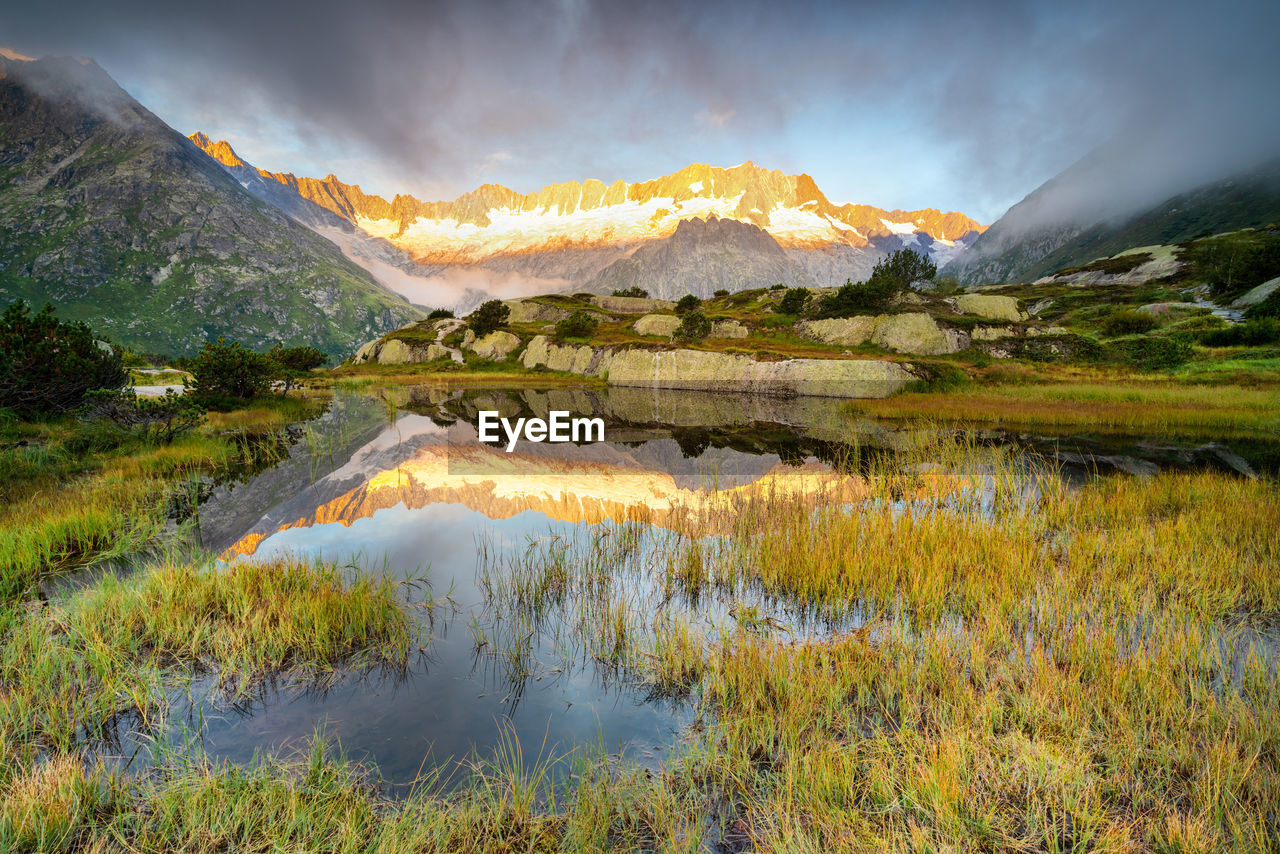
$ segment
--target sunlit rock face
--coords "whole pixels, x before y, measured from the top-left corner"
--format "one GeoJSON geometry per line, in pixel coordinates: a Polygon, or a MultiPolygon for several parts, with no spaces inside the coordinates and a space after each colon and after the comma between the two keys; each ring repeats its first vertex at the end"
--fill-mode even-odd
{"type": "MultiPolygon", "coordinates": [[[[929,208],[909,211],[830,202],[809,175],[788,175],[747,162],[727,169],[696,163],[677,172],[646,182],[567,181],[524,195],[501,185],[484,185],[452,201],[426,202],[402,193],[388,200],[327,174],[322,180],[252,168],[228,144],[197,133],[190,140],[247,184],[266,182],[354,227],[363,236],[384,240],[424,269],[471,268],[561,282],[561,289],[588,289],[601,293],[638,285],[666,298],[692,292],[706,297],[716,288],[738,289],[782,283],[804,285],[840,284],[846,277],[863,278],[883,252],[906,246],[927,254],[941,265],[960,254],[986,227],[962,213],[929,208]]],[[[259,194],[279,206],[278,191],[259,188],[259,194]]]]}

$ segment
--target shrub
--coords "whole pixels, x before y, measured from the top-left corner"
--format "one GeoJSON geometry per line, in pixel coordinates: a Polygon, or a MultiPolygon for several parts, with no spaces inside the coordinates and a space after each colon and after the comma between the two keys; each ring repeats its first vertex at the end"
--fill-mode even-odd
{"type": "Polygon", "coordinates": [[[1124,338],[1111,342],[1108,349],[1120,360],[1144,370],[1164,370],[1174,368],[1189,360],[1193,351],[1191,345],[1187,342],[1167,337],[1142,335],[1129,338],[1124,338]]]}
{"type": "Polygon", "coordinates": [[[865,282],[853,283],[849,280],[833,294],[829,294],[819,299],[817,312],[820,317],[841,317],[851,315],[859,311],[884,309],[888,305],[899,290],[891,279],[874,279],[865,282]]]}
{"type": "Polygon", "coordinates": [[[101,388],[118,389],[125,385],[128,377],[120,356],[115,350],[97,341],[88,326],[81,322],[63,322],[55,317],[52,304],[48,304],[37,314],[32,315],[25,301],[18,300],[7,307],[0,319],[0,409],[8,408],[21,417],[66,412],[80,406],[88,391],[101,388]]]}
{"type": "Polygon", "coordinates": [[[489,300],[480,305],[468,318],[468,326],[477,337],[482,337],[506,325],[510,314],[510,308],[499,300],[489,300]]]}
{"type": "Polygon", "coordinates": [[[783,283],[778,283],[771,286],[768,290],[784,290],[789,289],[787,285],[783,283]]]}
{"type": "Polygon", "coordinates": [[[225,401],[249,399],[264,393],[277,377],[280,369],[271,357],[244,347],[238,342],[228,342],[220,336],[216,342],[206,344],[191,362],[189,370],[193,376],[191,391],[197,401],[206,406],[221,406],[225,401]]]}
{"type": "Polygon", "coordinates": [[[612,296],[619,297],[648,298],[650,292],[638,286],[634,286],[624,289],[617,289],[612,291],[612,296]]]}
{"type": "Polygon", "coordinates": [[[162,397],[138,397],[132,389],[116,390],[102,390],[89,391],[79,413],[83,418],[108,420],[127,433],[137,435],[148,441],[166,445],[195,428],[202,420],[206,410],[190,395],[180,394],[169,388],[162,397]]]}
{"type": "Polygon", "coordinates": [[[713,296],[718,297],[727,297],[731,292],[727,289],[718,289],[713,292],[713,296]]]}
{"type": "Polygon", "coordinates": [[[811,293],[807,288],[800,287],[793,289],[789,289],[779,302],[778,311],[783,314],[798,315],[803,311],[811,293]]]}
{"type": "Polygon", "coordinates": [[[1113,312],[1104,318],[1099,325],[1102,332],[1106,335],[1112,337],[1145,333],[1157,327],[1159,323],[1155,317],[1147,313],[1126,309],[1122,309],[1113,312]]]}
{"type": "Polygon", "coordinates": [[[455,316],[453,311],[445,308],[435,308],[427,316],[426,320],[447,319],[454,318],[455,316]]]}
{"type": "Polygon", "coordinates": [[[711,322],[704,313],[698,310],[693,310],[685,314],[680,325],[677,329],[674,336],[677,340],[688,342],[697,342],[709,335],[711,330],[711,322]]]}
{"type": "Polygon", "coordinates": [[[894,294],[909,287],[913,282],[933,280],[937,273],[936,264],[925,256],[913,250],[905,248],[892,252],[876,264],[868,282],[878,282],[890,287],[894,294]]]}
{"type": "Polygon", "coordinates": [[[960,288],[959,280],[953,276],[946,276],[934,278],[934,292],[940,295],[949,295],[957,293],[960,288]]]}
{"type": "Polygon", "coordinates": [[[1250,320],[1243,323],[1204,333],[1200,336],[1201,343],[1210,346],[1220,347],[1225,346],[1257,346],[1280,342],[1280,319],[1264,317],[1250,320]]]}
{"type": "Polygon", "coordinates": [[[680,298],[675,305],[675,310],[677,314],[683,315],[699,309],[702,303],[700,299],[690,293],[680,298]]]}
{"type": "Polygon", "coordinates": [[[278,344],[267,354],[276,365],[276,375],[283,381],[285,394],[291,388],[299,388],[299,380],[310,373],[313,369],[323,366],[328,358],[324,352],[312,346],[285,348],[282,344],[278,344]]]}
{"type": "Polygon", "coordinates": [[[567,317],[557,322],[555,326],[555,334],[558,339],[573,338],[588,338],[594,333],[598,326],[598,321],[596,317],[586,311],[576,311],[567,317]]]}

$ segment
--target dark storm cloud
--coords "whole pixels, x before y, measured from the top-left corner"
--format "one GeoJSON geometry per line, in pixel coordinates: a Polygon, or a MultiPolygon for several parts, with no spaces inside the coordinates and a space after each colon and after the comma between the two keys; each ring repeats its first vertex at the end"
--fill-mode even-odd
{"type": "Polygon", "coordinates": [[[287,2],[158,3],[135,0],[84,3],[32,3],[0,12],[0,40],[26,52],[88,54],[123,82],[141,81],[162,103],[182,105],[213,134],[223,121],[298,140],[297,145],[364,159],[401,174],[406,189],[488,175],[523,178],[525,191],[545,181],[587,177],[653,178],[657,162],[669,167],[743,150],[770,166],[803,170],[811,159],[856,174],[888,165],[905,198],[941,196],[998,212],[1044,178],[1118,134],[1112,171],[1124,175],[1145,164],[1144,194],[1275,148],[1278,120],[1272,88],[1280,63],[1269,41],[1280,27],[1277,3],[1204,4],[1131,2],[942,4],[921,2],[820,4],[648,2],[287,2]],[[925,150],[940,163],[950,187],[928,188],[915,162],[925,150]]]}

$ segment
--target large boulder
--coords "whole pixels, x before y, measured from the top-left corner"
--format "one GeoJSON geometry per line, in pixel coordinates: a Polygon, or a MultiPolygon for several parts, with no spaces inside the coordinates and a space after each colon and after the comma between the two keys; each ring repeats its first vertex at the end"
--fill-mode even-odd
{"type": "Polygon", "coordinates": [[[1278,289],[1280,289],[1280,277],[1276,277],[1255,287],[1231,303],[1233,308],[1246,308],[1262,302],[1278,289]]]}
{"type": "Polygon", "coordinates": [[[671,301],[654,299],[630,297],[597,296],[592,299],[595,304],[608,311],[627,314],[645,314],[660,311],[669,311],[674,309],[675,303],[671,301]]]}
{"type": "Polygon", "coordinates": [[[968,293],[957,296],[954,300],[956,310],[962,314],[973,315],[991,320],[1018,321],[1027,319],[1027,315],[1020,310],[1018,300],[1012,297],[996,295],[968,293]]]}
{"type": "Polygon", "coordinates": [[[518,323],[552,323],[568,317],[570,312],[560,308],[522,299],[512,299],[502,301],[511,310],[507,322],[518,323]]]}
{"type": "Polygon", "coordinates": [[[380,339],[374,339],[362,345],[352,357],[353,364],[363,364],[376,361],[380,339]]]}
{"type": "Polygon", "coordinates": [[[415,361],[413,350],[406,342],[393,338],[384,342],[378,350],[377,358],[378,364],[390,365],[407,364],[415,361]]]}
{"type": "Polygon", "coordinates": [[[512,333],[502,330],[497,330],[484,336],[475,339],[467,348],[482,358],[496,361],[503,360],[520,346],[520,339],[512,333]]]}
{"type": "Polygon", "coordinates": [[[795,332],[802,337],[836,346],[857,346],[869,340],[876,325],[876,318],[871,316],[854,316],[856,317],[800,321],[794,325],[795,332]]]}
{"type": "Polygon", "coordinates": [[[674,315],[654,314],[647,314],[634,321],[633,328],[638,334],[665,337],[670,338],[679,327],[682,319],[674,315]]]}
{"type": "Polygon", "coordinates": [[[877,318],[871,341],[881,347],[903,353],[918,355],[939,355],[957,352],[967,344],[962,333],[941,328],[928,313],[914,312],[877,318]]]}
{"type": "Polygon", "coordinates": [[[716,321],[712,322],[710,337],[717,338],[740,339],[748,337],[749,331],[747,327],[737,321],[729,320],[724,321],[716,321]]]}

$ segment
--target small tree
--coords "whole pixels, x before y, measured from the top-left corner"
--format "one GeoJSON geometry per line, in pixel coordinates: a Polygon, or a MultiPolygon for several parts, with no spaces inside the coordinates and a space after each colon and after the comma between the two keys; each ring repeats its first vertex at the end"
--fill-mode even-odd
{"type": "Polygon", "coordinates": [[[935,263],[925,256],[911,249],[904,248],[892,252],[875,265],[868,283],[875,283],[882,287],[889,287],[892,291],[891,296],[907,288],[915,281],[931,281],[937,274],[937,268],[935,263]]]}
{"type": "Polygon", "coordinates": [[[612,296],[616,297],[649,298],[649,292],[638,286],[633,286],[623,289],[617,289],[612,291],[612,296]]]}
{"type": "Polygon", "coordinates": [[[132,389],[116,390],[103,390],[89,391],[79,411],[82,418],[108,420],[127,433],[138,435],[147,441],[167,445],[176,438],[191,431],[203,420],[206,410],[191,395],[181,394],[168,388],[163,396],[152,398],[138,397],[132,389]]]}
{"type": "Polygon", "coordinates": [[[693,310],[685,314],[680,325],[677,329],[674,336],[677,340],[688,342],[695,342],[700,341],[709,335],[711,331],[711,323],[704,313],[698,310],[693,310]]]}
{"type": "Polygon", "coordinates": [[[770,287],[770,290],[776,291],[779,290],[785,290],[789,287],[783,283],[776,283],[770,287]]]}
{"type": "Polygon", "coordinates": [[[556,337],[562,340],[566,338],[589,338],[596,330],[598,326],[598,321],[596,317],[586,311],[574,311],[571,315],[557,322],[555,328],[556,337]]]}
{"type": "Polygon", "coordinates": [[[278,344],[267,354],[276,365],[276,374],[283,382],[285,395],[292,388],[300,388],[300,380],[313,370],[324,365],[329,357],[322,351],[312,346],[285,348],[282,344],[278,344]]]}
{"type": "Polygon", "coordinates": [[[9,408],[22,417],[66,412],[80,406],[89,390],[103,388],[118,389],[126,384],[128,377],[118,352],[96,340],[89,327],[82,322],[61,322],[54,314],[52,304],[47,304],[38,314],[32,315],[25,301],[18,300],[7,307],[0,319],[0,408],[9,408]]]}
{"type": "Polygon", "coordinates": [[[426,320],[447,319],[454,318],[454,312],[451,310],[443,308],[435,308],[427,316],[426,320]]]}
{"type": "Polygon", "coordinates": [[[729,295],[730,291],[727,289],[718,289],[713,292],[713,296],[718,297],[724,297],[729,295]]]}
{"type": "Polygon", "coordinates": [[[489,300],[478,307],[468,318],[468,326],[477,337],[482,337],[506,325],[510,314],[510,308],[499,300],[489,300]]]}
{"type": "Polygon", "coordinates": [[[215,405],[229,399],[238,400],[250,399],[265,392],[278,375],[279,368],[272,358],[244,347],[238,342],[228,342],[220,336],[216,343],[206,343],[192,362],[189,369],[193,376],[191,391],[199,402],[206,405],[215,405]]]}
{"type": "Polygon", "coordinates": [[[700,299],[690,293],[680,298],[675,305],[675,310],[677,314],[683,315],[699,309],[702,303],[700,299]]]}
{"type": "Polygon", "coordinates": [[[778,305],[779,312],[783,314],[798,315],[802,312],[810,296],[810,291],[806,288],[800,287],[793,289],[789,289],[783,296],[778,305]]]}

